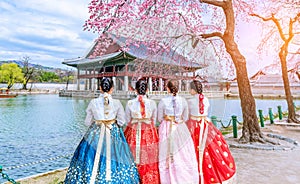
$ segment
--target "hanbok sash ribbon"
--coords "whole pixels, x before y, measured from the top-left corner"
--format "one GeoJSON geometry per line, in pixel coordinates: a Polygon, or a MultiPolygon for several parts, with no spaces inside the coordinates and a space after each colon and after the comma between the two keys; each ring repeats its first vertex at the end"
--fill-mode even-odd
{"type": "Polygon", "coordinates": [[[101,129],[99,138],[97,146],[95,158],[93,166],[92,174],[90,182],[90,184],[94,184],[96,179],[98,167],[100,159],[100,154],[102,149],[104,134],[106,137],[106,147],[107,145],[106,154],[106,181],[111,181],[111,138],[110,130],[112,127],[112,125],[115,121],[115,119],[111,119],[113,120],[95,120],[95,122],[96,124],[101,126],[101,129]]]}
{"type": "Polygon", "coordinates": [[[139,118],[133,118],[131,122],[132,124],[136,124],[137,122],[136,138],[136,158],[135,162],[136,164],[140,164],[140,157],[141,141],[141,124],[144,123],[149,124],[149,126],[152,122],[151,119],[145,118],[137,119],[139,118]]]}
{"type": "Polygon", "coordinates": [[[204,180],[203,174],[203,170],[202,166],[203,160],[204,151],[206,143],[207,136],[208,130],[208,128],[203,127],[205,126],[205,119],[201,119],[200,126],[199,145],[196,147],[198,147],[199,157],[199,166],[200,170],[199,175],[200,173],[201,182],[205,181],[204,180]],[[203,129],[205,128],[205,130],[203,129]]]}
{"type": "Polygon", "coordinates": [[[206,116],[196,116],[190,115],[190,119],[192,120],[199,121],[203,119],[203,120],[207,120],[206,116]]]}
{"type": "Polygon", "coordinates": [[[169,162],[173,162],[173,147],[172,138],[173,124],[176,125],[184,122],[181,118],[179,121],[175,121],[175,116],[171,116],[165,115],[164,117],[164,121],[165,120],[170,122],[169,130],[168,133],[169,131],[168,141],[167,156],[167,160],[166,162],[167,166],[165,167],[169,168],[169,162]]]}

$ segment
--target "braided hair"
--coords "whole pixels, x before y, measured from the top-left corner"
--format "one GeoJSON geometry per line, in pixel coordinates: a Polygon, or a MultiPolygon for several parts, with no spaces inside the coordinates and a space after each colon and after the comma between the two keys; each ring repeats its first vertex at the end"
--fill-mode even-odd
{"type": "Polygon", "coordinates": [[[101,88],[104,93],[104,104],[105,106],[109,105],[108,93],[106,92],[109,92],[113,86],[113,82],[111,78],[107,78],[106,77],[102,78],[102,79],[100,83],[101,88]]]}
{"type": "Polygon", "coordinates": [[[202,94],[203,90],[203,87],[201,82],[197,80],[193,80],[190,84],[191,88],[192,89],[196,91],[199,95],[198,97],[199,99],[199,105],[198,103],[199,109],[199,113],[202,114],[204,113],[204,104],[203,99],[204,101],[204,95],[202,94]]]}
{"type": "Polygon", "coordinates": [[[141,95],[145,95],[148,88],[147,83],[144,79],[139,79],[136,83],[135,89],[136,89],[138,94],[141,95]]]}
{"type": "Polygon", "coordinates": [[[197,80],[193,80],[190,84],[191,89],[195,90],[198,94],[202,94],[203,90],[203,87],[201,82],[197,80]]]}
{"type": "Polygon", "coordinates": [[[172,96],[176,96],[179,88],[179,82],[176,80],[170,80],[169,82],[168,80],[167,86],[172,94],[174,95],[172,96]]]}
{"type": "Polygon", "coordinates": [[[109,92],[112,87],[114,86],[113,82],[111,78],[103,77],[100,83],[100,86],[103,92],[109,92]]]}

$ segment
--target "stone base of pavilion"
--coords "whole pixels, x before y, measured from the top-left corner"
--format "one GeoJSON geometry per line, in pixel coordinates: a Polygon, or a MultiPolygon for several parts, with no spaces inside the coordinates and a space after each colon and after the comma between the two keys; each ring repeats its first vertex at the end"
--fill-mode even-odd
{"type": "MultiPolygon", "coordinates": [[[[261,99],[286,99],[286,96],[283,94],[253,94],[254,98],[261,99]]],[[[235,93],[226,93],[225,96],[227,98],[239,98],[239,94],[235,93]]],[[[300,99],[300,94],[293,94],[292,97],[293,95],[293,99],[300,99]]]]}
{"type": "MultiPolygon", "coordinates": [[[[91,98],[95,98],[99,96],[100,92],[100,91],[79,90],[62,90],[60,91],[59,92],[59,96],[62,97],[76,97],[91,98]]],[[[131,99],[135,97],[136,97],[136,93],[132,91],[114,91],[112,95],[114,98],[119,99],[131,99]]],[[[206,96],[209,98],[223,98],[227,96],[228,96],[228,92],[224,91],[205,91],[204,94],[206,96]]],[[[162,98],[164,96],[168,95],[167,91],[150,91],[152,92],[148,92],[147,94],[150,99],[158,100],[162,98]]],[[[191,96],[188,91],[180,91],[178,94],[186,98],[190,98],[191,96]]]]}

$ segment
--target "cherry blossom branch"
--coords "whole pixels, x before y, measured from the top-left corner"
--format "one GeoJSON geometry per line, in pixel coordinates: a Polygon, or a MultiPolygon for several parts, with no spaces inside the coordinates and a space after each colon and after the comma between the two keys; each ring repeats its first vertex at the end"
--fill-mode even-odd
{"type": "Polygon", "coordinates": [[[177,13],[179,14],[179,18],[180,16],[183,20],[185,24],[186,28],[188,28],[188,24],[185,18],[182,14],[183,13],[177,13]]]}
{"type": "Polygon", "coordinates": [[[283,30],[277,18],[276,19],[273,13],[271,16],[271,17],[266,18],[254,13],[252,14],[250,14],[250,16],[254,16],[259,18],[263,20],[264,21],[273,21],[275,24],[279,32],[280,36],[283,41],[286,41],[287,39],[284,34],[283,31],[283,30]]]}
{"type": "Polygon", "coordinates": [[[223,41],[223,34],[220,32],[211,32],[213,33],[200,34],[200,37],[205,39],[214,37],[218,37],[222,39],[223,41]]]}
{"type": "MultiPolygon", "coordinates": [[[[119,9],[123,6],[124,6],[127,0],[124,0],[124,2],[116,8],[115,12],[114,13],[113,18],[116,18],[118,14],[119,9]]],[[[106,33],[112,25],[114,23],[114,19],[111,19],[111,21],[109,23],[104,29],[102,33],[106,33]]]]}
{"type": "Polygon", "coordinates": [[[220,1],[216,0],[199,0],[200,3],[205,3],[220,7],[224,7],[226,4],[224,0],[220,1]]]}

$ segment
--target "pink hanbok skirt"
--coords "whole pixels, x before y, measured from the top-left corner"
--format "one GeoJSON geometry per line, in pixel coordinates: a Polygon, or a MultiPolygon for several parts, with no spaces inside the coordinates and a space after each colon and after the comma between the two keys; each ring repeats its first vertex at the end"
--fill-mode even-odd
{"type": "Polygon", "coordinates": [[[185,123],[177,123],[169,121],[164,120],[160,125],[159,130],[159,164],[160,180],[162,184],[171,184],[169,183],[184,184],[199,183],[199,176],[196,156],[194,148],[194,144],[192,138],[188,129],[185,123]]]}

